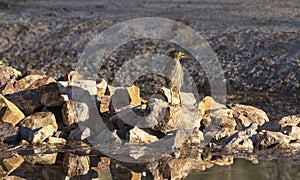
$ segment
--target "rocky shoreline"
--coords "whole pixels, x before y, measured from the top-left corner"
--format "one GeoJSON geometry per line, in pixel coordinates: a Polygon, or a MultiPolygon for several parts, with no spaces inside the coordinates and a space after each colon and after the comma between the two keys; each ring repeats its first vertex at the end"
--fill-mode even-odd
{"type": "Polygon", "coordinates": [[[215,165],[231,165],[237,154],[244,154],[244,158],[256,163],[260,153],[267,151],[277,153],[282,151],[297,152],[300,147],[300,115],[290,115],[271,122],[264,111],[253,106],[233,103],[229,104],[220,104],[211,97],[207,96],[199,102],[195,101],[193,94],[181,92],[182,103],[177,94],[169,94],[170,90],[165,87],[161,87],[157,94],[149,99],[143,99],[140,95],[140,88],[134,85],[130,87],[111,87],[103,78],[95,81],[85,80],[77,73],[73,71],[58,81],[53,78],[33,70],[31,74],[23,75],[17,70],[2,64],[0,68],[0,85],[1,89],[0,102],[0,135],[2,154],[0,173],[0,177],[19,177],[30,172],[30,167],[38,168],[42,173],[42,177],[46,179],[52,179],[55,172],[55,177],[91,178],[95,176],[100,177],[104,169],[109,169],[114,180],[125,176],[132,179],[140,179],[144,176],[154,179],[181,179],[185,177],[192,171],[204,170],[215,165]],[[139,145],[155,144],[161,140],[166,147],[170,146],[173,151],[149,162],[137,163],[148,153],[152,158],[156,156],[139,145]],[[113,142],[119,147],[127,143],[129,149],[109,149],[104,153],[99,151],[96,145],[103,146],[102,142],[113,142]],[[88,99],[94,99],[97,114],[99,114],[104,123],[99,123],[90,119],[96,118],[92,115],[93,109],[88,104],[88,99]],[[109,152],[119,153],[136,162],[124,162],[108,157],[109,152]],[[132,112],[144,117],[143,121],[133,118],[132,112]],[[44,169],[39,165],[46,165],[52,168],[44,169]],[[173,138],[165,138],[174,133],[173,138]],[[145,123],[147,127],[141,128],[145,123]],[[133,147],[138,148],[133,151],[133,147]]]}

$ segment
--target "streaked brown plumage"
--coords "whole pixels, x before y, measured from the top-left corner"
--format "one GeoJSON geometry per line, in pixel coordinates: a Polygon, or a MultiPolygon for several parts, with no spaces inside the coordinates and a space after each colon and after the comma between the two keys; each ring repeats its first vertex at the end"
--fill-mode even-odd
{"type": "Polygon", "coordinates": [[[172,60],[167,63],[165,67],[164,72],[166,75],[166,83],[169,88],[170,88],[171,94],[171,99],[172,97],[172,92],[180,94],[179,93],[183,82],[184,74],[182,67],[180,63],[180,59],[185,58],[190,58],[190,56],[187,56],[187,55],[180,51],[175,50],[170,53],[170,55],[172,58],[172,60]]]}

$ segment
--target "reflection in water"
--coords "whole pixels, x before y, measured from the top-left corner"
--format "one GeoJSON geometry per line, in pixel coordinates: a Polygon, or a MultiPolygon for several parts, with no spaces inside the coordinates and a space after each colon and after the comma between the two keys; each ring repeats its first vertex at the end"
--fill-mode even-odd
{"type": "Polygon", "coordinates": [[[205,171],[192,173],[185,179],[190,180],[206,179],[215,180],[220,180],[218,179],[229,180],[236,179],[251,180],[253,179],[258,180],[273,179],[271,180],[280,179],[297,179],[297,177],[300,177],[300,159],[288,159],[272,160],[268,161],[264,160],[261,161],[257,164],[253,164],[252,162],[241,159],[236,159],[233,165],[227,166],[215,166],[205,171]]]}

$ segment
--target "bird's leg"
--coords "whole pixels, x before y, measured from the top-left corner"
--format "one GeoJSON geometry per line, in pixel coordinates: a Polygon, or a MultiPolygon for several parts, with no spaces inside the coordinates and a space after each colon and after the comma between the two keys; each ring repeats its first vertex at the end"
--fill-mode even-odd
{"type": "Polygon", "coordinates": [[[171,100],[170,104],[173,105],[173,93],[171,88],[170,87],[170,92],[171,100]]]}
{"type": "Polygon", "coordinates": [[[182,106],[182,102],[180,92],[179,90],[178,95],[179,93],[180,106],[182,106]]]}

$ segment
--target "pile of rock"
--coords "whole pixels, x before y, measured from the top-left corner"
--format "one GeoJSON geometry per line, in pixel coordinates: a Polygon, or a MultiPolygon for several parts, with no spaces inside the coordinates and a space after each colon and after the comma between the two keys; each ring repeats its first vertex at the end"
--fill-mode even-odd
{"type": "MultiPolygon", "coordinates": [[[[58,81],[40,73],[35,73],[24,76],[18,71],[10,67],[0,65],[0,143],[14,144],[19,146],[36,145],[64,145],[70,142],[102,139],[102,142],[109,142],[133,144],[154,144],[170,134],[176,134],[165,144],[171,147],[174,153],[164,157],[158,161],[146,164],[143,168],[138,170],[134,167],[128,168],[122,162],[110,161],[111,174],[117,176],[114,172],[118,169],[129,173],[131,178],[147,175],[160,179],[165,178],[179,179],[186,176],[192,170],[201,170],[212,167],[214,164],[223,165],[233,164],[233,156],[216,155],[211,153],[223,150],[228,150],[232,152],[246,151],[251,152],[255,150],[274,148],[300,148],[300,115],[285,117],[278,121],[269,121],[268,117],[264,111],[248,105],[234,104],[223,105],[217,102],[211,97],[206,97],[198,103],[192,93],[183,93],[179,94],[171,93],[169,89],[162,86],[152,98],[146,100],[140,97],[140,89],[134,85],[130,87],[112,87],[103,79],[95,81],[89,80],[83,80],[81,76],[75,72],[70,72],[64,81],[58,81]],[[193,147],[203,147],[192,153],[188,151],[193,147]],[[161,174],[165,168],[169,168],[169,174],[161,174]],[[202,145],[201,142],[208,142],[202,145]]],[[[12,157],[6,158],[1,161],[0,172],[0,177],[6,177],[23,163],[52,165],[61,163],[64,176],[70,177],[87,175],[94,161],[86,154],[77,155],[67,152],[63,154],[63,158],[58,158],[58,153],[45,153],[40,149],[35,149],[32,155],[23,156],[16,154],[12,157]]],[[[48,170],[43,173],[44,178],[50,177],[53,172],[48,170]]],[[[93,170],[99,170],[99,162],[93,170]]],[[[133,155],[132,158],[139,159],[133,155]]],[[[100,156],[97,162],[101,160],[100,156]]]]}

